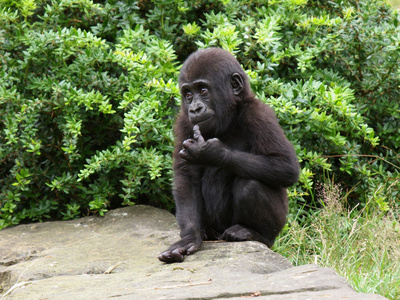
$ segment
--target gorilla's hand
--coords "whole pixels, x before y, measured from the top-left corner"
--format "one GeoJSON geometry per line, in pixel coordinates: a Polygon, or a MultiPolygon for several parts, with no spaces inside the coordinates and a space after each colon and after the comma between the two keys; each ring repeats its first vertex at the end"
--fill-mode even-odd
{"type": "Polygon", "coordinates": [[[167,250],[160,254],[158,257],[159,260],[168,263],[179,262],[183,261],[185,256],[192,254],[198,251],[202,243],[201,238],[197,238],[190,236],[183,238],[179,241],[174,244],[167,250]]]}
{"type": "Polygon", "coordinates": [[[228,151],[224,145],[219,139],[215,138],[205,141],[201,133],[198,125],[195,125],[193,129],[194,134],[192,139],[188,139],[184,141],[182,145],[182,149],[179,153],[180,157],[188,163],[193,164],[212,165],[210,166],[219,165],[226,156],[228,151]]]}

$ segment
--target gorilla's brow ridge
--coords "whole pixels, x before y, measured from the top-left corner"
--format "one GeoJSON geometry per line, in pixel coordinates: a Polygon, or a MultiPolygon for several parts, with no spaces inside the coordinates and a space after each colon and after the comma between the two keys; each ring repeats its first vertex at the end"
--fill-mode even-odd
{"type": "Polygon", "coordinates": [[[205,79],[199,79],[195,80],[191,82],[186,82],[182,84],[182,88],[188,88],[192,86],[196,86],[201,85],[211,86],[212,85],[210,81],[205,79]]]}

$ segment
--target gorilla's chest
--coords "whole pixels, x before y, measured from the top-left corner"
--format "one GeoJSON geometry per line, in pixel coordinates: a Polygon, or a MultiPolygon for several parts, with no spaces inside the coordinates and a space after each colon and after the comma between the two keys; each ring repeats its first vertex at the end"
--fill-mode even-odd
{"type": "Polygon", "coordinates": [[[235,175],[222,168],[218,167],[207,167],[204,171],[201,182],[201,189],[205,207],[206,212],[211,215],[215,214],[217,212],[228,212],[232,199],[232,191],[235,175]]]}
{"type": "Polygon", "coordinates": [[[231,173],[224,169],[219,167],[206,167],[201,180],[201,189],[204,206],[203,217],[209,227],[213,228],[221,233],[228,226],[231,221],[233,192],[233,185],[235,177],[233,173],[231,173]]]}
{"type": "Polygon", "coordinates": [[[234,179],[234,174],[221,167],[206,167],[203,173],[201,181],[202,191],[204,197],[209,196],[214,198],[217,196],[218,198],[225,197],[229,196],[233,183],[234,179]]]}

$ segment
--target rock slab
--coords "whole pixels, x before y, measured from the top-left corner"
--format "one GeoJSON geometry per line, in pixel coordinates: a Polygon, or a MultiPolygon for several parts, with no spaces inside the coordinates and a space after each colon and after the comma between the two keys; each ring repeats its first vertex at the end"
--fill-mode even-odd
{"type": "Polygon", "coordinates": [[[386,298],[372,294],[361,294],[354,291],[343,278],[335,274],[331,269],[310,265],[293,267],[289,261],[259,242],[246,242],[234,243],[216,242],[204,243],[201,251],[186,258],[183,263],[165,264],[158,261],[157,255],[175,241],[179,239],[179,233],[174,216],[168,212],[148,206],[139,205],[109,211],[104,217],[86,217],[79,220],[38,223],[18,226],[0,231],[0,299],[42,300],[47,299],[224,299],[239,299],[256,297],[260,299],[348,299],[377,300],[386,298]]]}

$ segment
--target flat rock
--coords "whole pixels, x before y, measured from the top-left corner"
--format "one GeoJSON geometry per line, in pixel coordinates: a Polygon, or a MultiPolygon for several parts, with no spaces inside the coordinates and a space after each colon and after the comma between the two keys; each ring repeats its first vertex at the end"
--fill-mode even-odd
{"type": "Polygon", "coordinates": [[[157,260],[157,255],[180,237],[174,216],[168,212],[148,206],[137,205],[109,211],[104,217],[87,217],[71,221],[61,221],[21,225],[0,231],[0,295],[0,299],[94,299],[243,299],[243,297],[256,297],[260,299],[373,299],[386,299],[382,296],[371,294],[361,294],[354,291],[343,278],[335,274],[333,270],[312,265],[293,267],[289,261],[259,242],[243,242],[237,243],[215,242],[204,243],[201,251],[186,258],[183,263],[165,264],[157,260]]]}

